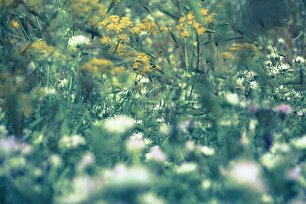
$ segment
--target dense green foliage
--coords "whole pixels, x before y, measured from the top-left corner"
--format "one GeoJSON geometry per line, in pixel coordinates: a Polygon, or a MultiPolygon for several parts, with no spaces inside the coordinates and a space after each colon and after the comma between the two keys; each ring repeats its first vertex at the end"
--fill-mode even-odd
{"type": "Polygon", "coordinates": [[[160,0],[26,0],[0,0],[0,198],[0,203],[15,204],[148,204],[255,203],[306,203],[306,57],[306,0],[160,0]]]}

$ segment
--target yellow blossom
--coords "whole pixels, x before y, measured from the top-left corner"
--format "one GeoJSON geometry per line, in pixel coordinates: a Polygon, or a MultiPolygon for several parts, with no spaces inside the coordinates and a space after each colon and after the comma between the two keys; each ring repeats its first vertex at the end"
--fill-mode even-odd
{"type": "Polygon", "coordinates": [[[204,18],[204,20],[208,23],[212,23],[214,20],[214,16],[217,14],[213,13],[209,15],[204,18]]]}
{"type": "Polygon", "coordinates": [[[117,73],[121,73],[125,71],[125,68],[122,66],[118,66],[120,67],[115,67],[115,68],[111,70],[111,74],[114,75],[119,74],[117,73]]]}
{"type": "Polygon", "coordinates": [[[136,56],[134,56],[132,68],[135,70],[140,70],[144,72],[150,72],[152,68],[151,63],[150,65],[150,61],[151,57],[145,53],[137,53],[136,56]]]}
{"type": "Polygon", "coordinates": [[[18,29],[20,28],[20,26],[19,22],[15,20],[11,20],[10,23],[13,28],[18,29]]]}
{"type": "Polygon", "coordinates": [[[190,36],[190,35],[189,31],[185,30],[181,33],[181,36],[185,38],[190,36]]]}
{"type": "Polygon", "coordinates": [[[118,23],[120,19],[121,18],[117,15],[111,15],[109,18],[111,22],[116,23],[118,23]]]}
{"type": "Polygon", "coordinates": [[[194,18],[193,14],[190,12],[189,12],[186,17],[188,21],[192,21],[194,18]]]}
{"type": "Polygon", "coordinates": [[[182,16],[179,20],[179,23],[183,23],[185,20],[184,16],[183,18],[182,16]]]}
{"type": "Polygon", "coordinates": [[[207,16],[209,12],[209,9],[205,8],[204,9],[200,9],[202,10],[200,11],[202,15],[207,16]]]}
{"type": "Polygon", "coordinates": [[[111,70],[113,66],[113,65],[112,61],[104,59],[94,58],[88,62],[82,65],[81,70],[85,70],[90,72],[94,74],[98,74],[109,73],[111,70]]]}
{"type": "Polygon", "coordinates": [[[233,55],[229,52],[223,52],[222,54],[225,59],[233,59],[233,55]]]}
{"type": "Polygon", "coordinates": [[[129,36],[126,34],[120,34],[119,37],[120,41],[124,42],[128,42],[129,40],[129,36]]]}
{"type": "Polygon", "coordinates": [[[176,30],[178,30],[179,31],[183,29],[183,24],[178,24],[180,25],[176,26],[176,30]]]}
{"type": "Polygon", "coordinates": [[[100,41],[102,44],[108,44],[112,41],[111,40],[109,36],[105,36],[101,38],[100,41]]]}

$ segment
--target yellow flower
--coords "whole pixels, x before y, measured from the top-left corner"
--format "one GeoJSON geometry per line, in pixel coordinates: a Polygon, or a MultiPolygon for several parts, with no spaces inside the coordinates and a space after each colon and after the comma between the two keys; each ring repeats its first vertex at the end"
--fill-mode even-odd
{"type": "Polygon", "coordinates": [[[138,70],[140,69],[145,72],[150,72],[152,68],[151,63],[150,65],[150,61],[151,57],[145,53],[137,53],[133,60],[133,63],[132,67],[134,70],[138,70]]]}
{"type": "Polygon", "coordinates": [[[108,44],[112,41],[111,40],[109,36],[105,36],[101,38],[100,41],[102,44],[108,44]]]}
{"type": "Polygon", "coordinates": [[[233,59],[233,55],[229,52],[223,52],[222,54],[225,59],[233,59]]]}
{"type": "Polygon", "coordinates": [[[111,74],[113,75],[117,75],[115,74],[121,73],[125,71],[125,68],[122,66],[118,67],[115,67],[115,68],[111,70],[111,74]]]}
{"type": "Polygon", "coordinates": [[[178,30],[179,31],[183,29],[183,24],[178,24],[180,25],[176,26],[176,30],[178,30]]]}
{"type": "Polygon", "coordinates": [[[188,21],[192,21],[194,18],[193,14],[190,12],[189,12],[186,17],[188,21]]]}
{"type": "Polygon", "coordinates": [[[132,25],[131,19],[128,17],[122,17],[120,21],[120,23],[124,29],[125,28],[128,27],[132,25]]]}
{"type": "Polygon", "coordinates": [[[128,42],[129,40],[129,36],[126,34],[120,34],[119,37],[120,41],[124,42],[128,42]]]}
{"type": "Polygon", "coordinates": [[[204,20],[208,23],[212,23],[214,20],[214,16],[217,14],[213,13],[209,15],[204,18],[204,20]]]}
{"type": "Polygon", "coordinates": [[[199,28],[196,28],[198,36],[199,35],[203,34],[206,30],[206,28],[202,27],[197,27],[199,28]]]}
{"type": "Polygon", "coordinates": [[[118,23],[120,19],[121,18],[117,15],[111,15],[109,18],[111,22],[116,23],[118,23]]]}
{"type": "Polygon", "coordinates": [[[108,73],[110,72],[113,65],[112,61],[104,59],[94,58],[88,62],[82,65],[81,70],[85,70],[90,72],[94,74],[99,74],[108,73]]]}
{"type": "Polygon", "coordinates": [[[11,20],[10,23],[13,28],[18,29],[20,28],[20,26],[19,22],[15,20],[11,20]]]}
{"type": "Polygon", "coordinates": [[[185,20],[184,16],[183,18],[182,16],[179,20],[179,23],[183,23],[185,20]]]}
{"type": "Polygon", "coordinates": [[[184,38],[191,36],[190,35],[189,31],[185,30],[181,33],[181,36],[184,38]]]}
{"type": "Polygon", "coordinates": [[[169,31],[170,29],[164,25],[161,25],[160,28],[161,31],[169,31]]]}
{"type": "Polygon", "coordinates": [[[200,11],[202,15],[207,16],[209,12],[209,9],[205,8],[204,9],[200,9],[202,10],[200,11]]]}

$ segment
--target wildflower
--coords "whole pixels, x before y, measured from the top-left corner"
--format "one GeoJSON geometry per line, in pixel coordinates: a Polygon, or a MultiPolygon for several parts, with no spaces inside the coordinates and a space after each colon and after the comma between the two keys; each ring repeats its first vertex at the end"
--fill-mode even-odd
{"type": "Polygon", "coordinates": [[[190,35],[189,31],[185,30],[181,33],[181,35],[184,39],[185,38],[189,37],[190,35]]]}
{"type": "Polygon", "coordinates": [[[88,152],[83,156],[83,157],[81,161],[79,162],[77,167],[78,171],[81,171],[85,169],[90,165],[94,163],[95,159],[94,155],[92,153],[88,152]]]}
{"type": "Polygon", "coordinates": [[[294,181],[299,180],[297,179],[301,178],[301,174],[302,168],[301,170],[300,166],[296,165],[296,166],[290,169],[287,173],[287,178],[294,181]]]}
{"type": "Polygon", "coordinates": [[[227,93],[225,96],[226,101],[230,104],[233,105],[237,105],[239,102],[239,98],[237,94],[233,93],[227,93]]]}
{"type": "Polygon", "coordinates": [[[208,23],[212,23],[214,20],[214,16],[217,14],[213,13],[209,15],[204,18],[204,20],[208,23]]]}
{"type": "Polygon", "coordinates": [[[149,151],[146,155],[145,154],[146,160],[151,160],[159,162],[165,162],[167,158],[165,154],[161,151],[159,146],[155,145],[157,146],[153,146],[150,150],[150,153],[149,151]]]}
{"type": "Polygon", "coordinates": [[[136,133],[132,135],[128,141],[127,140],[126,146],[129,152],[138,152],[142,151],[145,147],[147,145],[151,143],[151,141],[147,139],[144,139],[142,133],[136,133]]]}
{"type": "Polygon", "coordinates": [[[112,61],[104,59],[94,58],[93,57],[90,61],[82,65],[81,70],[85,70],[90,72],[94,74],[98,74],[109,73],[114,65],[113,65],[112,61]]]}
{"type": "Polygon", "coordinates": [[[46,97],[51,95],[55,95],[56,94],[56,90],[54,88],[44,87],[35,87],[32,91],[33,96],[37,97],[35,98],[41,101],[42,100],[46,97]]]}
{"type": "Polygon", "coordinates": [[[182,25],[184,24],[178,24],[180,25],[176,26],[176,30],[178,30],[178,31],[182,30],[184,26],[182,25]]]}
{"type": "Polygon", "coordinates": [[[223,52],[222,54],[225,59],[233,59],[233,55],[231,53],[227,52],[223,52]]]}
{"type": "Polygon", "coordinates": [[[66,135],[62,137],[59,142],[59,146],[61,146],[63,148],[76,148],[80,146],[85,144],[86,142],[84,138],[82,136],[78,135],[74,135],[70,136],[66,135]]]}
{"type": "Polygon", "coordinates": [[[33,49],[38,51],[47,53],[51,54],[55,52],[55,48],[46,44],[43,40],[37,40],[33,42],[31,42],[33,43],[29,46],[33,49]]]}
{"type": "Polygon", "coordinates": [[[103,173],[103,176],[106,182],[106,185],[111,186],[115,186],[119,188],[135,186],[135,187],[140,186],[145,186],[151,183],[152,179],[152,175],[150,173],[146,168],[138,166],[130,167],[128,167],[122,164],[117,164],[114,169],[105,170],[103,173]]]}
{"type": "Polygon", "coordinates": [[[203,16],[207,16],[209,12],[209,9],[205,8],[203,9],[200,10],[200,11],[203,16]]]}
{"type": "Polygon", "coordinates": [[[123,73],[125,70],[126,69],[122,66],[118,66],[120,67],[115,67],[115,68],[111,70],[111,74],[114,75],[121,73],[123,73]]]}
{"type": "Polygon", "coordinates": [[[0,151],[4,153],[5,154],[9,154],[14,153],[20,150],[21,146],[21,145],[16,139],[11,137],[12,138],[8,138],[0,139],[0,151]]]}
{"type": "Polygon", "coordinates": [[[196,145],[196,149],[197,149],[202,153],[207,156],[211,156],[215,154],[215,150],[214,149],[207,146],[198,145],[197,147],[196,145]]]}
{"type": "Polygon", "coordinates": [[[137,53],[133,60],[133,63],[132,68],[135,70],[137,70],[141,68],[145,71],[151,71],[151,66],[150,61],[151,57],[145,53],[137,53]]]}
{"type": "Polygon", "coordinates": [[[90,39],[87,37],[83,35],[78,35],[76,36],[72,36],[68,41],[68,45],[71,50],[75,50],[81,46],[85,45],[89,45],[90,43],[90,39]]]}
{"type": "Polygon", "coordinates": [[[63,88],[66,86],[67,86],[68,82],[69,81],[65,78],[61,80],[59,80],[59,86],[63,88]]]}
{"type": "Polygon", "coordinates": [[[119,115],[112,118],[110,118],[104,121],[104,128],[108,131],[112,133],[116,133],[121,134],[123,133],[134,126],[136,123],[137,122],[133,119],[125,115],[119,115]]]}
{"type": "Polygon", "coordinates": [[[105,36],[101,38],[100,41],[102,44],[108,44],[112,41],[111,40],[109,36],[105,36]]]}
{"type": "Polygon", "coordinates": [[[77,203],[84,202],[92,195],[99,191],[103,187],[104,183],[101,179],[96,179],[95,177],[91,177],[86,175],[82,175],[74,178],[71,183],[72,190],[68,193],[61,197],[57,198],[57,203],[69,204],[73,203],[77,203]]]}
{"type": "Polygon", "coordinates": [[[164,200],[163,200],[155,195],[155,194],[148,192],[150,193],[146,193],[141,196],[140,199],[141,202],[139,203],[146,204],[163,204],[165,203],[164,200]]]}
{"type": "Polygon", "coordinates": [[[183,163],[179,166],[176,168],[176,172],[180,174],[189,173],[196,171],[197,167],[197,165],[195,163],[191,162],[185,162],[183,163]]]}
{"type": "Polygon", "coordinates": [[[228,177],[237,184],[244,185],[248,186],[254,189],[259,191],[263,191],[265,190],[265,186],[260,174],[261,174],[260,166],[254,162],[250,161],[238,161],[230,168],[227,174],[228,177]]]}
{"type": "Polygon", "coordinates": [[[10,24],[13,28],[18,29],[20,28],[20,26],[19,22],[15,20],[12,20],[11,19],[10,24]]]}
{"type": "Polygon", "coordinates": [[[53,154],[51,155],[50,155],[49,159],[48,159],[51,165],[55,167],[59,167],[61,164],[61,159],[58,155],[54,154],[53,154]]]}
{"type": "Polygon", "coordinates": [[[292,111],[292,109],[290,105],[282,104],[277,107],[277,108],[280,113],[286,114],[290,114],[292,111]]]}
{"type": "Polygon", "coordinates": [[[186,18],[182,17],[179,19],[179,23],[184,23],[185,19],[186,18]]]}
{"type": "Polygon", "coordinates": [[[298,56],[294,59],[294,63],[300,64],[304,64],[305,60],[303,57],[299,56],[298,56]]]}
{"type": "Polygon", "coordinates": [[[119,37],[120,41],[124,42],[128,42],[129,38],[130,37],[126,34],[120,34],[119,37]]]}
{"type": "Polygon", "coordinates": [[[189,151],[191,151],[195,149],[195,145],[194,141],[190,140],[188,140],[185,145],[186,149],[189,151]]]}
{"type": "Polygon", "coordinates": [[[296,148],[301,149],[306,149],[306,135],[304,135],[304,136],[293,141],[293,144],[296,148]]]}

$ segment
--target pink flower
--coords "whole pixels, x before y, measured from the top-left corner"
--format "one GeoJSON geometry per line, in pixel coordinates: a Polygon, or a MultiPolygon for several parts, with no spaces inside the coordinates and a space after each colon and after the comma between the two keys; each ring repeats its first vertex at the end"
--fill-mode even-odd
{"type": "Polygon", "coordinates": [[[279,112],[286,114],[290,114],[292,111],[292,109],[290,105],[282,104],[277,107],[277,108],[279,112]]]}

